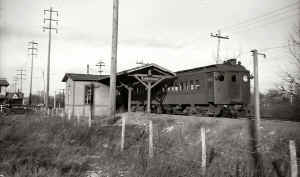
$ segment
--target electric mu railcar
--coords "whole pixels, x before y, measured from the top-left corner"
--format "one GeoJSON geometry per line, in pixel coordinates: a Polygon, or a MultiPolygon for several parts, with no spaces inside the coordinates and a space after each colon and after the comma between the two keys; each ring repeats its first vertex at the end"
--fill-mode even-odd
{"type": "Polygon", "coordinates": [[[176,78],[163,90],[166,94],[163,101],[162,110],[168,113],[179,114],[177,113],[190,114],[207,114],[207,115],[232,117],[245,115],[249,112],[248,107],[250,99],[250,76],[249,72],[240,62],[236,63],[236,59],[226,60],[223,64],[217,64],[185,70],[176,72],[176,78]]]}
{"type": "MultiPolygon", "coordinates": [[[[186,115],[194,114],[208,116],[222,116],[227,117],[246,116],[249,112],[248,106],[250,99],[250,75],[248,70],[238,62],[237,64],[236,59],[226,60],[223,64],[217,64],[185,70],[176,72],[176,77],[170,79],[153,88],[152,92],[153,98],[151,108],[151,112],[173,114],[188,114],[186,115]]],[[[133,103],[132,111],[144,111],[145,107],[145,104],[138,104],[138,102],[142,103],[146,98],[144,87],[136,87],[133,97],[133,103]]]]}

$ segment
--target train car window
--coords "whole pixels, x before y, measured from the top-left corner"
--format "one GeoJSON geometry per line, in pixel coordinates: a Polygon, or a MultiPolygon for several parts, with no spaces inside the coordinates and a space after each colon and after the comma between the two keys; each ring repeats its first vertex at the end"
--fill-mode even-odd
{"type": "Polygon", "coordinates": [[[194,81],[192,79],[190,82],[190,89],[193,90],[194,90],[194,81]]]}
{"type": "Polygon", "coordinates": [[[225,75],[221,74],[217,76],[217,80],[222,81],[224,81],[224,76],[225,75]]]}
{"type": "Polygon", "coordinates": [[[200,90],[200,82],[201,81],[197,80],[196,79],[194,89],[196,90],[200,90]]]}
{"type": "Polygon", "coordinates": [[[233,75],[232,78],[232,82],[236,82],[236,75],[233,75]]]}
{"type": "Polygon", "coordinates": [[[186,81],[186,90],[189,90],[189,85],[190,85],[188,81],[186,81]]]}
{"type": "Polygon", "coordinates": [[[178,92],[178,83],[174,83],[173,90],[176,92],[178,92]]]}

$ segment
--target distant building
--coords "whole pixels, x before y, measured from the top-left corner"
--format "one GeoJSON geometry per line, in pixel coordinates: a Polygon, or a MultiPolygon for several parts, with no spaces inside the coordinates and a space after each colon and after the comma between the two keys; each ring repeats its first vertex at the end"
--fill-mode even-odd
{"type": "Polygon", "coordinates": [[[0,78],[0,99],[2,99],[6,97],[7,88],[9,85],[9,84],[5,78],[0,78]]]}

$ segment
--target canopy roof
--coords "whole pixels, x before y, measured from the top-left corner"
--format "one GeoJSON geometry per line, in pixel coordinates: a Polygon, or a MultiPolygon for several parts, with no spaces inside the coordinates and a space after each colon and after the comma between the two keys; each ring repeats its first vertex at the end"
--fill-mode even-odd
{"type": "MultiPolygon", "coordinates": [[[[121,82],[126,84],[139,82],[135,79],[137,78],[132,77],[133,75],[138,74],[142,74],[147,75],[149,70],[151,70],[151,74],[154,75],[158,75],[171,77],[175,77],[176,75],[175,73],[169,70],[154,63],[149,63],[151,64],[145,64],[141,66],[136,67],[126,70],[122,71],[117,73],[117,83],[119,86],[121,82]]],[[[101,82],[109,85],[109,80],[110,76],[105,76],[107,77],[103,77],[100,81],[101,82]]]]}

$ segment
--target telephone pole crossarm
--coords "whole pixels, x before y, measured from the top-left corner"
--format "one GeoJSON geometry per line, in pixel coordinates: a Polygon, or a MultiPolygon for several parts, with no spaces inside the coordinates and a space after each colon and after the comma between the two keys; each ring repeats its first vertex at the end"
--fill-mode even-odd
{"type": "Polygon", "coordinates": [[[100,61],[95,65],[99,67],[99,70],[98,71],[100,76],[102,72],[103,72],[102,67],[106,66],[104,65],[106,64],[102,61],[100,61]]]}
{"type": "Polygon", "coordinates": [[[218,39],[217,54],[217,58],[216,63],[219,64],[221,60],[220,59],[220,51],[221,39],[229,39],[229,37],[227,36],[223,36],[222,37],[221,32],[222,31],[218,30],[218,33],[215,34],[211,33],[210,36],[218,39]]]}

